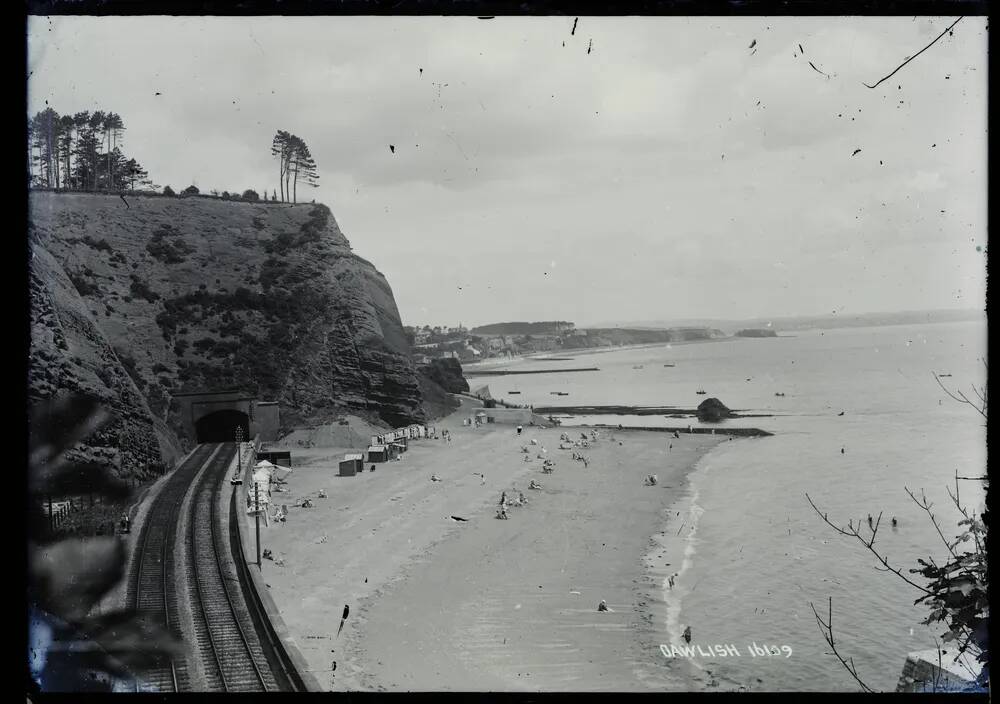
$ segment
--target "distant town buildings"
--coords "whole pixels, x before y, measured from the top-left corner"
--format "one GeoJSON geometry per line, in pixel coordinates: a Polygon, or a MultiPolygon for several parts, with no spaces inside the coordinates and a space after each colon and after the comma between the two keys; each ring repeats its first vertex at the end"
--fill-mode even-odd
{"type": "Polygon", "coordinates": [[[414,363],[425,364],[436,358],[453,358],[465,363],[494,358],[504,358],[541,352],[639,344],[653,344],[725,337],[723,331],[701,327],[692,327],[661,329],[593,328],[577,329],[573,322],[563,321],[543,322],[516,322],[485,325],[470,330],[460,323],[456,327],[427,325],[404,328],[414,353],[414,363]]]}

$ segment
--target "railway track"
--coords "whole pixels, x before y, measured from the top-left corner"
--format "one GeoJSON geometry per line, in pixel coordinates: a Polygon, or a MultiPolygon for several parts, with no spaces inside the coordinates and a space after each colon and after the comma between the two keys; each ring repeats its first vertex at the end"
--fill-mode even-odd
{"type": "MultiPolygon", "coordinates": [[[[142,681],[136,683],[136,691],[178,692],[198,690],[244,692],[300,688],[289,675],[272,637],[266,634],[263,646],[257,632],[269,633],[265,615],[251,603],[248,611],[246,594],[239,575],[241,556],[234,541],[232,517],[220,507],[225,476],[237,451],[234,443],[202,444],[172,474],[150,507],[137,541],[126,597],[128,605],[190,645],[188,655],[142,675],[142,681]],[[186,618],[182,618],[179,600],[187,602],[186,618]],[[183,557],[176,555],[179,536],[183,542],[183,557]],[[178,585],[186,585],[186,593],[178,594],[178,585]],[[185,521],[180,520],[187,500],[185,521]],[[182,523],[186,533],[177,536],[182,523]],[[281,685],[272,670],[276,667],[281,685]]],[[[233,511],[233,500],[221,505],[233,511]]]]}
{"type": "MultiPolygon", "coordinates": [[[[127,605],[148,619],[166,629],[178,638],[183,638],[174,580],[177,568],[174,547],[181,507],[190,485],[204,464],[221,446],[206,444],[198,447],[183,464],[174,471],[149,509],[137,542],[127,596],[127,605]]],[[[191,688],[187,662],[179,659],[143,674],[143,688],[163,692],[184,691],[191,688]]]]}
{"type": "Polygon", "coordinates": [[[228,516],[220,516],[219,507],[224,476],[234,457],[236,445],[227,445],[225,452],[217,454],[200,474],[195,486],[190,508],[187,555],[195,624],[195,637],[201,658],[207,688],[212,691],[243,692],[279,690],[249,613],[244,605],[238,578],[231,559],[227,559],[230,535],[228,516]]]}

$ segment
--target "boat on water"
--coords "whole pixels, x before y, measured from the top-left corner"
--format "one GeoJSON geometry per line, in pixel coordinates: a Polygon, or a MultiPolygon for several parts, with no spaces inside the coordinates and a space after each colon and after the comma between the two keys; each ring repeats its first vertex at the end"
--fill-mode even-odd
{"type": "Polygon", "coordinates": [[[786,393],[782,392],[776,392],[774,395],[777,397],[784,397],[786,393]]]}
{"type": "Polygon", "coordinates": [[[636,365],[631,368],[635,369],[642,369],[644,368],[643,365],[636,365]]]}
{"type": "Polygon", "coordinates": [[[519,391],[508,391],[508,394],[513,395],[518,395],[522,393],[519,391]]]}
{"type": "Polygon", "coordinates": [[[663,364],[663,367],[674,367],[677,365],[670,363],[666,363],[668,364],[663,364]]]}
{"type": "Polygon", "coordinates": [[[705,395],[707,392],[705,390],[701,389],[699,390],[697,390],[696,393],[698,395],[705,395]]]}

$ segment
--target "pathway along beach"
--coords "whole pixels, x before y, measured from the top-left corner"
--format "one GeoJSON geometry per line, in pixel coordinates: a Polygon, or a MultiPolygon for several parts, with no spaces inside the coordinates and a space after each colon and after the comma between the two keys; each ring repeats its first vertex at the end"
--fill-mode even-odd
{"type": "Polygon", "coordinates": [[[432,425],[452,429],[452,442],[428,439],[413,441],[401,461],[380,464],[356,477],[337,477],[337,465],[344,448],[292,448],[295,467],[285,493],[275,493],[272,501],[289,505],[287,523],[262,528],[262,544],[276,559],[263,561],[263,578],[316,679],[327,689],[411,691],[614,690],[684,689],[685,670],[666,663],[658,648],[664,614],[661,588],[665,574],[679,569],[684,555],[662,555],[663,564],[647,570],[653,539],[681,507],[686,476],[700,457],[726,437],[601,430],[598,442],[583,450],[589,465],[571,459],[572,450],[558,450],[561,431],[577,437],[583,429],[526,427],[520,438],[511,425],[461,426],[474,404],[464,400],[462,410],[432,425]],[[512,498],[521,490],[529,503],[509,509],[509,520],[495,520],[496,505],[503,490],[512,498]],[[538,455],[543,446],[556,471],[544,475],[538,455]],[[294,508],[297,498],[312,496],[314,508],[294,508]],[[337,635],[345,603],[351,610],[342,634],[337,635]],[[658,475],[657,486],[644,486],[648,474],[658,475]],[[524,462],[521,445],[529,445],[531,462],[524,462]],[[611,612],[597,612],[600,600],[606,600],[611,612]],[[528,490],[532,479],[544,489],[528,490]],[[314,498],[321,488],[328,498],[314,498]]]}

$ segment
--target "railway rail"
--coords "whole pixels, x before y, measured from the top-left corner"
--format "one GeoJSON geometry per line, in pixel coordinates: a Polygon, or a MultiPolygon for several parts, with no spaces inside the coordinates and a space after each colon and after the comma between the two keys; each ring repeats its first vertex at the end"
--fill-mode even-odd
{"type": "Polygon", "coordinates": [[[302,689],[301,682],[281,644],[273,637],[273,628],[248,586],[246,566],[236,533],[235,501],[222,502],[223,487],[230,487],[225,475],[236,457],[235,443],[202,444],[174,471],[152,503],[138,535],[126,595],[128,606],[189,644],[188,654],[142,675],[142,682],[136,681],[136,691],[177,692],[198,690],[242,692],[302,689]],[[190,606],[185,610],[180,609],[182,599],[190,606]],[[178,545],[185,548],[177,555],[178,545]]]}

